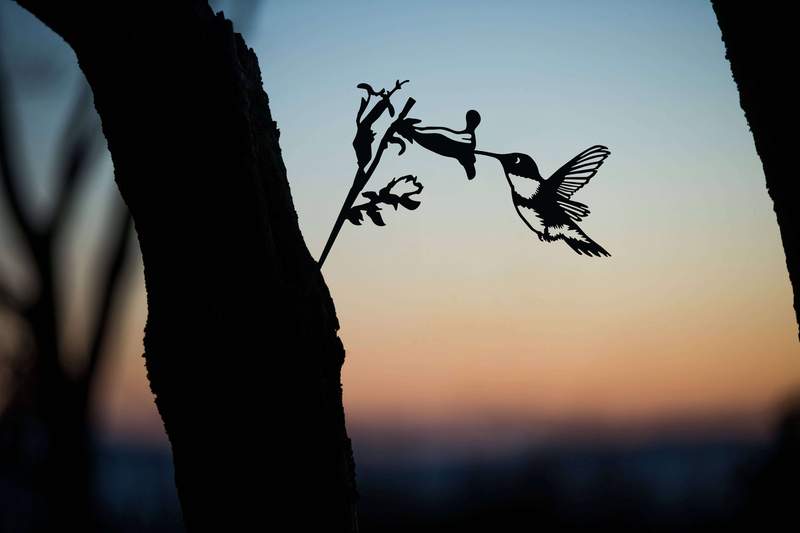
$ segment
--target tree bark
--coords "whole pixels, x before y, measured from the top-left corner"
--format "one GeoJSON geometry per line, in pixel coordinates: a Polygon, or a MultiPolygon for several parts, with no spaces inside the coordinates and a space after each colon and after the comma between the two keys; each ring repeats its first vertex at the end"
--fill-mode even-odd
{"type": "Polygon", "coordinates": [[[773,201],[785,253],[787,266],[794,291],[794,306],[798,323],[800,326],[800,215],[796,206],[800,186],[793,160],[796,150],[794,143],[796,134],[790,114],[794,115],[793,103],[796,99],[796,87],[791,80],[791,66],[794,59],[795,28],[787,5],[774,3],[759,4],[751,2],[737,2],[712,0],[734,79],[738,87],[740,102],[753,136],[757,152],[762,162],[768,192],[773,201]]]}
{"type": "Polygon", "coordinates": [[[172,446],[177,488],[187,530],[240,530],[355,531],[355,493],[351,445],[346,433],[339,372],[345,357],[333,304],[317,265],[306,248],[298,226],[278,142],[279,131],[271,117],[255,55],[222,15],[215,16],[205,1],[182,0],[160,3],[157,12],[147,12],[141,4],[62,2],[18,0],[73,47],[91,87],[114,164],[115,179],[133,217],[143,257],[148,303],[145,356],[150,384],[172,446]]]}

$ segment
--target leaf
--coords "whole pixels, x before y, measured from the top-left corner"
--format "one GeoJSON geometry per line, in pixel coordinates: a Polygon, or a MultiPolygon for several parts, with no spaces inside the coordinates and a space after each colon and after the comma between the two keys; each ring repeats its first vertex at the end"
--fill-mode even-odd
{"type": "MultiPolygon", "coordinates": [[[[410,195],[404,195],[399,198],[399,203],[405,208],[409,210],[414,210],[418,208],[421,204],[421,202],[410,198],[410,195]]],[[[415,192],[410,194],[416,194],[415,192]]]]}
{"type": "Polygon", "coordinates": [[[391,180],[381,191],[381,196],[385,198],[385,202],[391,204],[396,208],[398,204],[409,210],[414,210],[418,208],[421,202],[410,197],[420,194],[423,189],[423,186],[414,175],[406,175],[391,180]],[[391,191],[400,184],[405,185],[397,188],[401,191],[405,188],[405,191],[398,194],[391,191]]]}
{"type": "Polygon", "coordinates": [[[356,154],[358,165],[363,168],[368,163],[372,156],[372,141],[375,133],[361,125],[359,125],[352,144],[356,154]]]}
{"type": "Polygon", "coordinates": [[[361,100],[360,106],[357,115],[356,123],[360,123],[362,115],[365,110],[367,106],[367,101],[366,99],[362,97],[361,100]]]}
{"type": "Polygon", "coordinates": [[[404,195],[417,194],[421,192],[423,188],[422,184],[418,182],[416,177],[412,175],[406,175],[392,179],[381,192],[404,195]]]}
{"type": "Polygon", "coordinates": [[[369,84],[365,83],[361,83],[357,85],[357,88],[359,88],[367,91],[370,96],[377,95],[377,94],[374,90],[369,84]]]}
{"type": "Polygon", "coordinates": [[[406,146],[405,142],[401,139],[397,137],[389,137],[388,142],[392,144],[396,144],[400,146],[399,153],[398,151],[398,156],[402,155],[405,151],[406,150],[406,146]]]}
{"type": "Polygon", "coordinates": [[[378,226],[385,226],[385,223],[382,218],[379,212],[379,208],[373,205],[374,206],[367,206],[366,213],[373,222],[378,226]]]}
{"type": "Polygon", "coordinates": [[[406,118],[405,120],[399,121],[395,127],[395,132],[413,144],[414,129],[414,125],[422,121],[419,119],[406,118]]]}
{"type": "Polygon", "coordinates": [[[391,206],[392,206],[396,211],[400,201],[400,197],[398,195],[392,194],[387,194],[383,199],[384,203],[391,206]]]}
{"type": "Polygon", "coordinates": [[[363,216],[360,209],[350,209],[346,217],[348,221],[355,225],[360,225],[363,220],[363,216]]]}
{"type": "Polygon", "coordinates": [[[421,205],[420,201],[410,197],[420,194],[424,186],[418,181],[417,177],[409,174],[391,179],[386,185],[377,192],[373,191],[365,191],[360,194],[370,201],[351,210],[359,213],[350,212],[348,219],[358,226],[363,219],[363,212],[378,226],[386,226],[380,213],[382,205],[392,206],[396,211],[399,205],[409,210],[415,210],[421,205]],[[397,185],[400,195],[392,191],[397,185]]]}

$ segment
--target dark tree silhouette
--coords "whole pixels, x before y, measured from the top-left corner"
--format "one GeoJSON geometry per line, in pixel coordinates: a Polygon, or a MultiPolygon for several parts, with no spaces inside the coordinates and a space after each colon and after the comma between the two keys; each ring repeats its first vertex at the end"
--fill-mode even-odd
{"type": "Polygon", "coordinates": [[[178,493],[188,530],[239,530],[276,527],[287,521],[297,530],[355,531],[355,497],[352,454],[344,423],[340,379],[344,353],[332,300],[319,270],[301,237],[278,144],[278,130],[271,118],[255,55],[222,15],[215,15],[204,0],[182,0],[160,4],[157,14],[132,3],[72,3],[20,0],[21,4],[72,45],[92,90],[114,164],[116,181],[135,222],[144,264],[149,314],[144,339],[149,380],[172,447],[178,493]]]}
{"type": "Polygon", "coordinates": [[[794,85],[787,81],[788,66],[794,58],[794,26],[785,8],[775,5],[712,0],[735,82],[739,90],[740,103],[754,138],[756,150],[762,162],[768,192],[773,201],[785,253],[787,265],[794,292],[794,306],[800,326],[800,214],[795,206],[800,192],[800,187],[793,164],[795,133],[794,123],[789,118],[796,91],[794,85]]]}
{"type": "Polygon", "coordinates": [[[0,276],[0,311],[14,316],[24,329],[31,344],[21,353],[8,354],[4,359],[15,379],[3,393],[6,404],[0,415],[0,473],[5,478],[17,479],[19,486],[31,485],[29,517],[19,517],[15,526],[49,531],[64,523],[83,531],[91,529],[91,459],[88,410],[98,369],[107,352],[106,342],[129,258],[132,229],[128,212],[118,198],[111,199],[114,204],[106,233],[107,244],[104,257],[97,261],[95,280],[97,287],[83,358],[69,352],[63,340],[64,316],[62,274],[65,262],[57,250],[65,246],[68,221],[80,205],[78,190],[88,176],[87,168],[98,155],[101,137],[97,124],[87,119],[91,103],[87,87],[76,96],[59,139],[59,158],[52,185],[58,191],[53,207],[43,221],[34,217],[22,194],[23,166],[15,157],[14,141],[21,131],[15,119],[0,65],[0,193],[6,205],[6,221],[17,233],[21,254],[34,281],[32,292],[24,293],[5,276],[0,276]],[[69,361],[82,360],[78,370],[68,368],[69,361]]]}
{"type": "Polygon", "coordinates": [[[744,477],[746,492],[746,496],[743,507],[743,521],[751,531],[759,530],[781,532],[797,531],[800,521],[797,509],[797,490],[800,483],[800,394],[796,393],[783,401],[775,434],[775,439],[769,451],[760,463],[751,464],[744,477]]]}

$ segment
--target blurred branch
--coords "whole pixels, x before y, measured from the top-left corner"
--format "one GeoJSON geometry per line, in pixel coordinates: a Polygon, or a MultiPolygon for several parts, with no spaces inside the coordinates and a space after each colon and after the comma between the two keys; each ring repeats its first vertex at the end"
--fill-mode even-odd
{"type": "Polygon", "coordinates": [[[18,314],[22,314],[23,306],[22,302],[5,286],[3,282],[0,282],[0,306],[5,307],[18,314]]]}
{"type": "Polygon", "coordinates": [[[83,378],[86,382],[90,382],[97,368],[102,355],[113,313],[113,306],[118,289],[131,253],[132,220],[127,207],[116,199],[117,206],[112,214],[112,229],[109,237],[110,245],[107,256],[108,260],[101,270],[102,280],[98,290],[99,300],[96,308],[95,321],[91,333],[87,363],[83,378]]]}
{"type": "Polygon", "coordinates": [[[13,221],[18,227],[23,237],[24,245],[28,247],[32,254],[36,256],[36,244],[38,236],[22,204],[20,185],[20,180],[12,151],[9,135],[14,130],[10,106],[6,107],[7,99],[6,85],[2,65],[0,65],[0,184],[10,211],[10,215],[13,221]]]}
{"type": "Polygon", "coordinates": [[[59,138],[60,147],[59,152],[60,161],[58,167],[54,172],[56,176],[58,194],[46,232],[50,236],[54,236],[60,231],[64,224],[65,217],[73,201],[81,178],[86,176],[86,170],[91,161],[94,149],[98,146],[99,127],[84,126],[86,116],[91,104],[91,92],[88,86],[84,83],[74,100],[63,130],[59,138]]]}

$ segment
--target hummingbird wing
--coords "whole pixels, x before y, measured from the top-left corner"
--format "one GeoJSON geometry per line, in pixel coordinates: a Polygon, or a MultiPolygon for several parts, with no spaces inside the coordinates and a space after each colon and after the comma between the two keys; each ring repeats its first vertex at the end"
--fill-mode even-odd
{"type": "Polygon", "coordinates": [[[557,199],[556,203],[574,222],[579,222],[591,213],[587,205],[572,200],[562,199],[557,199]]]}
{"type": "Polygon", "coordinates": [[[609,148],[601,145],[595,145],[580,153],[562,166],[548,179],[544,181],[548,192],[554,194],[564,200],[569,200],[573,194],[587,183],[597,172],[599,168],[610,154],[609,148]]]}

